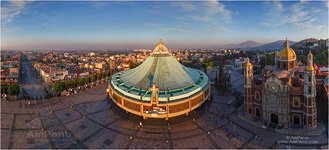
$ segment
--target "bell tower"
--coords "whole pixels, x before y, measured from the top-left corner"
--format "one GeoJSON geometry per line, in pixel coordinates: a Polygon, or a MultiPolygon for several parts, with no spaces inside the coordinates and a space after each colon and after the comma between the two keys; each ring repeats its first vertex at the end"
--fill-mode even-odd
{"type": "Polygon", "coordinates": [[[246,115],[251,115],[253,114],[252,103],[252,99],[251,90],[252,86],[253,72],[253,65],[249,62],[249,58],[247,58],[245,63],[244,74],[244,111],[246,115]]]}
{"type": "Polygon", "coordinates": [[[313,56],[310,50],[309,53],[307,57],[307,65],[304,72],[304,125],[308,127],[313,128],[317,126],[317,118],[316,99],[316,81],[315,74],[316,74],[315,70],[313,66],[313,56]]]}

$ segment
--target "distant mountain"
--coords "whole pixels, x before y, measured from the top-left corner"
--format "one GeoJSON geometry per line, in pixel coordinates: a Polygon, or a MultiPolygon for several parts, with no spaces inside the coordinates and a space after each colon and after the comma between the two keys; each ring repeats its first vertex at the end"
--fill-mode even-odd
{"type": "Polygon", "coordinates": [[[315,43],[319,41],[319,39],[313,38],[307,38],[309,39],[305,39],[300,41],[293,44],[292,47],[300,47],[305,46],[306,43],[315,43]]]}
{"type": "Polygon", "coordinates": [[[239,44],[224,44],[226,45],[222,45],[219,47],[227,49],[234,48],[239,44]]]}
{"type": "Polygon", "coordinates": [[[238,48],[242,50],[251,49],[249,48],[255,47],[261,45],[261,44],[251,40],[246,41],[239,44],[227,44],[221,47],[226,48],[236,48],[236,49],[238,48]]]}
{"type": "MultiPolygon", "coordinates": [[[[257,50],[264,51],[262,50],[267,51],[279,49],[281,49],[285,46],[284,45],[285,40],[280,40],[273,42],[269,43],[254,47],[248,49],[253,51],[257,50]]],[[[288,40],[289,44],[292,45],[296,43],[297,42],[288,40]]]]}
{"type": "Polygon", "coordinates": [[[261,45],[261,44],[251,40],[247,40],[249,41],[246,41],[237,45],[237,48],[244,49],[249,49],[253,47],[255,47],[261,45]]]}

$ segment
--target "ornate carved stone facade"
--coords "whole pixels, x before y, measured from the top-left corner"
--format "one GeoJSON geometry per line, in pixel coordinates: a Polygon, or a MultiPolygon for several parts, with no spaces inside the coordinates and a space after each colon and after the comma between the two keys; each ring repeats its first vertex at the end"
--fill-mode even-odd
{"type": "Polygon", "coordinates": [[[307,58],[307,66],[298,66],[296,60],[296,55],[293,49],[289,47],[288,41],[286,40],[284,49],[276,53],[274,66],[265,66],[262,72],[262,74],[254,77],[253,72],[253,67],[248,58],[247,59],[244,68],[244,111],[247,116],[259,116],[266,126],[270,124],[284,128],[288,128],[292,126],[299,126],[313,128],[317,126],[317,114],[315,96],[316,98],[316,86],[315,71],[313,67],[313,56],[310,51],[307,58]]]}

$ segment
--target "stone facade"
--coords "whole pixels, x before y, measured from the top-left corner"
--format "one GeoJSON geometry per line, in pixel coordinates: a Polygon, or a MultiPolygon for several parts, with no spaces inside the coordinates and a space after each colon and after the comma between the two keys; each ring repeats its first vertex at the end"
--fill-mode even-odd
{"type": "Polygon", "coordinates": [[[261,75],[256,78],[253,77],[253,67],[248,58],[244,67],[244,111],[246,116],[254,116],[258,117],[263,121],[265,125],[274,125],[275,127],[288,128],[292,126],[298,126],[312,128],[317,127],[317,114],[315,96],[316,98],[316,85],[315,72],[313,66],[313,56],[310,51],[308,55],[307,66],[296,66],[296,54],[289,46],[288,40],[286,41],[285,46],[281,51],[276,54],[275,66],[266,66],[263,70],[261,75]]]}

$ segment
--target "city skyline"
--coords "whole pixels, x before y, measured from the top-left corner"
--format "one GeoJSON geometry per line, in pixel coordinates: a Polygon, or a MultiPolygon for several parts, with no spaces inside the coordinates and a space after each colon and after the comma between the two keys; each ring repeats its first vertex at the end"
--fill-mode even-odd
{"type": "Polygon", "coordinates": [[[87,2],[6,2],[1,1],[1,10],[2,34],[2,50],[16,49],[21,50],[29,49],[66,50],[105,49],[119,49],[150,48],[154,46],[156,41],[161,38],[170,44],[170,48],[212,48],[227,44],[243,42],[247,40],[253,40],[259,43],[265,43],[283,39],[287,37],[289,40],[298,41],[307,38],[328,38],[328,1],[309,2],[305,1],[296,1],[292,2],[280,1],[265,2],[259,1],[247,2],[227,1],[221,2],[215,1],[181,2],[87,2]]]}
{"type": "Polygon", "coordinates": [[[1,1],[1,46],[0,50],[1,108],[1,149],[328,149],[329,50],[328,27],[328,1],[245,1],[179,1],[97,1],[14,1],[1,1]]]}

